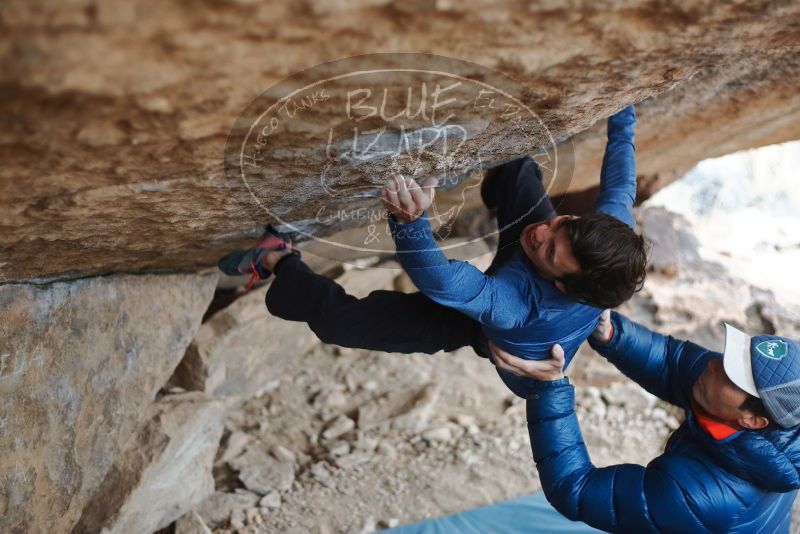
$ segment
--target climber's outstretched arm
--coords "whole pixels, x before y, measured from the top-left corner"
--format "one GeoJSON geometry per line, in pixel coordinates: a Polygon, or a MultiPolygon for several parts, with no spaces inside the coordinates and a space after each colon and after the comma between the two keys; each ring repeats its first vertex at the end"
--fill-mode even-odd
{"type": "Polygon", "coordinates": [[[418,289],[430,299],[440,304],[456,309],[483,324],[499,328],[511,328],[518,325],[512,323],[519,313],[509,313],[509,310],[528,309],[532,306],[531,302],[523,302],[519,289],[510,285],[507,281],[486,275],[466,261],[449,260],[441,251],[433,235],[426,213],[432,202],[434,182],[427,182],[421,187],[410,179],[397,178],[389,181],[383,192],[383,202],[390,214],[389,222],[400,263],[418,289]]]}

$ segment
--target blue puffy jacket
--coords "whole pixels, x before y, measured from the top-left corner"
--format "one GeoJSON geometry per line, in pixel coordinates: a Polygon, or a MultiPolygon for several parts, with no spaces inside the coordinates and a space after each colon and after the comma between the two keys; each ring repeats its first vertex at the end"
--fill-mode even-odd
{"type": "Polygon", "coordinates": [[[574,410],[574,389],[567,379],[538,383],[535,392],[527,402],[528,424],[534,458],[546,496],[552,505],[568,518],[585,522],[594,527],[611,532],[716,532],[735,533],[768,532],[789,532],[792,503],[800,485],[800,429],[743,430],[723,440],[715,440],[698,425],[691,411],[691,388],[709,361],[723,356],[692,343],[657,334],[614,312],[611,317],[616,331],[608,346],[591,343],[593,347],[629,377],[659,398],[686,409],[686,421],[670,436],[664,453],[644,467],[627,463],[598,469],[591,463],[574,410]]]}

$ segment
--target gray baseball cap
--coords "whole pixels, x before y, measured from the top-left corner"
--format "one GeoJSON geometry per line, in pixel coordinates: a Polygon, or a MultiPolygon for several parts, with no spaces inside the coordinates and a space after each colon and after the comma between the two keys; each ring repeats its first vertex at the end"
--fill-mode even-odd
{"type": "Polygon", "coordinates": [[[760,335],[752,337],[726,323],[726,341],[723,362],[725,372],[732,382],[746,392],[761,399],[772,419],[784,429],[800,425],[800,349],[797,343],[787,338],[773,335],[760,335]]]}

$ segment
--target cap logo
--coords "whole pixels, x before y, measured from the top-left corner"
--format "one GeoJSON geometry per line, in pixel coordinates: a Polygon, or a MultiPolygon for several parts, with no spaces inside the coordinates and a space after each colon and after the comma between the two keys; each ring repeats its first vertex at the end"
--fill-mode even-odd
{"type": "Polygon", "coordinates": [[[757,344],[755,348],[761,355],[774,360],[781,360],[788,354],[788,347],[787,343],[781,340],[767,340],[757,344]]]}

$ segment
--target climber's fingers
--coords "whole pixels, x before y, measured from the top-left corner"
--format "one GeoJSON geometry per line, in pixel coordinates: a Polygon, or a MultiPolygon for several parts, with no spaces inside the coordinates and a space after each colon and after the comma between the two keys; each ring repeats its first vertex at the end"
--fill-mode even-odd
{"type": "Polygon", "coordinates": [[[418,215],[428,209],[430,205],[431,199],[415,181],[409,178],[407,186],[416,206],[416,210],[418,215]]]}
{"type": "Polygon", "coordinates": [[[395,178],[400,206],[404,213],[409,217],[414,217],[416,213],[416,206],[413,197],[408,189],[408,185],[405,179],[401,176],[394,177],[395,178]]]}
{"type": "Polygon", "coordinates": [[[423,182],[421,187],[426,196],[430,199],[431,203],[432,203],[435,193],[435,189],[438,184],[438,179],[435,177],[430,177],[423,182]]]}
{"type": "Polygon", "coordinates": [[[397,183],[393,180],[388,180],[383,191],[384,205],[389,212],[389,213],[397,215],[400,210],[400,205],[397,192],[397,183]]]}

